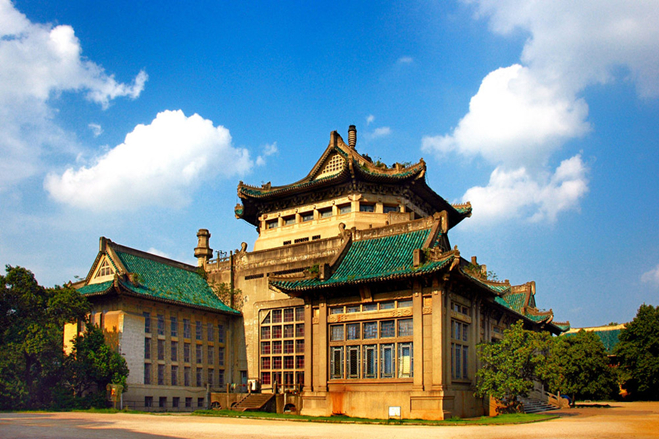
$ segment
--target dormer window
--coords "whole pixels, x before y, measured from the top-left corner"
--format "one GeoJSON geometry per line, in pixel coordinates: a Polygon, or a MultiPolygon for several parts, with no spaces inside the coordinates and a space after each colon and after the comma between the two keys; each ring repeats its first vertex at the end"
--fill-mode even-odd
{"type": "Polygon", "coordinates": [[[284,222],[284,225],[292,225],[296,223],[296,220],[294,215],[292,216],[285,217],[283,218],[284,222]]]}
{"type": "Polygon", "coordinates": [[[273,229],[278,227],[278,220],[274,219],[276,220],[267,221],[266,224],[266,228],[269,229],[273,229]]]}
{"type": "Polygon", "coordinates": [[[351,213],[351,206],[350,204],[347,204],[339,206],[339,214],[351,213]]]}
{"type": "Polygon", "coordinates": [[[374,212],[375,210],[375,206],[374,204],[360,203],[360,212],[374,212]]]}
{"type": "Polygon", "coordinates": [[[306,213],[301,214],[302,222],[306,222],[311,221],[314,219],[314,215],[313,212],[306,212],[306,213]]]}
{"type": "Polygon", "coordinates": [[[108,276],[114,274],[114,271],[106,258],[101,265],[95,277],[99,277],[108,276]]]}

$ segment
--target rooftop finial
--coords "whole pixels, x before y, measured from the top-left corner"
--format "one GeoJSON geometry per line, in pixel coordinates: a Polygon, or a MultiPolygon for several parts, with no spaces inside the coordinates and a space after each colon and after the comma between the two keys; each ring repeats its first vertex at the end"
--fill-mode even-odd
{"type": "Polygon", "coordinates": [[[355,125],[351,125],[349,126],[348,135],[348,142],[350,147],[354,149],[356,145],[357,137],[357,132],[356,127],[355,125]]]}

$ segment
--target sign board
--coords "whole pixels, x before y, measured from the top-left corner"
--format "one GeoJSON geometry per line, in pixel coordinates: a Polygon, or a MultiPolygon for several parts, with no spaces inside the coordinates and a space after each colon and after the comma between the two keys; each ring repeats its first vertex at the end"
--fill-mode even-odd
{"type": "Polygon", "coordinates": [[[388,417],[390,418],[394,418],[401,419],[401,407],[399,406],[389,406],[388,409],[388,417]]]}

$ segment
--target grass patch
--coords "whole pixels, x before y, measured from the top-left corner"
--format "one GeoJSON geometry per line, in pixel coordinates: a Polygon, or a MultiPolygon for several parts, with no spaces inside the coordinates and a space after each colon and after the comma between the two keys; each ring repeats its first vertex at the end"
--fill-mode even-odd
{"type": "Polygon", "coordinates": [[[252,411],[240,412],[229,410],[199,410],[192,413],[193,416],[206,416],[246,418],[276,420],[288,420],[308,422],[333,423],[350,423],[396,425],[431,425],[440,426],[445,425],[449,426],[458,425],[495,425],[528,423],[544,421],[557,418],[557,415],[539,414],[507,414],[495,417],[463,418],[453,418],[441,421],[430,420],[412,419],[395,420],[393,419],[377,419],[359,418],[344,416],[309,416],[290,414],[282,414],[252,411]]]}

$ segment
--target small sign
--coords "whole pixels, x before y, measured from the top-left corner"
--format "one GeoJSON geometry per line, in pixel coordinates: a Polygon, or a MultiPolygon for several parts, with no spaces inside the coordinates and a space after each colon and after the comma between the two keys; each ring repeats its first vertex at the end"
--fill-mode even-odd
{"type": "Polygon", "coordinates": [[[401,419],[401,407],[399,406],[389,406],[388,408],[388,412],[389,418],[394,418],[401,419]]]}

